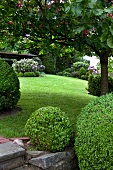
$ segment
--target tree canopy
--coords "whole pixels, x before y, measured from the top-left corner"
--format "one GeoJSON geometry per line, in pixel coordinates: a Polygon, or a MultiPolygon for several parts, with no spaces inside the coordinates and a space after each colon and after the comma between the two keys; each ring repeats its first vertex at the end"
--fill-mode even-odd
{"type": "Polygon", "coordinates": [[[101,68],[101,93],[105,95],[108,91],[108,59],[113,53],[113,0],[76,0],[64,1],[60,2],[59,0],[52,1],[30,0],[2,0],[0,6],[1,12],[0,17],[0,23],[1,31],[0,36],[2,39],[1,41],[7,42],[7,44],[14,46],[16,42],[18,42],[18,46],[26,48],[33,48],[47,50],[60,46],[72,47],[79,51],[90,55],[94,53],[100,58],[101,68]]]}

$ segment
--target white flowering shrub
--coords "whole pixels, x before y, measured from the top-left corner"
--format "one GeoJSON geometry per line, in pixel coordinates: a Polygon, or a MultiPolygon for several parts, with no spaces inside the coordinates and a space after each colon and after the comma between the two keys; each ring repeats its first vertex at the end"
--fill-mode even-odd
{"type": "Polygon", "coordinates": [[[24,76],[26,72],[29,73],[31,72],[35,74],[32,74],[35,76],[40,75],[36,73],[41,71],[42,73],[42,69],[44,71],[45,70],[45,66],[41,65],[40,65],[38,61],[34,61],[34,59],[22,59],[19,61],[17,61],[13,63],[13,67],[16,73],[19,75],[21,74],[21,76],[24,76]]]}

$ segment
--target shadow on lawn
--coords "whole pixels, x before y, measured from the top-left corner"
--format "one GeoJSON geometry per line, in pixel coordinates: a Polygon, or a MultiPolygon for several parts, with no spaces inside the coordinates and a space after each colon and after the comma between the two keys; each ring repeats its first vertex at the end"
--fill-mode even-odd
{"type": "Polygon", "coordinates": [[[0,112],[0,118],[3,117],[13,115],[17,113],[22,110],[20,107],[16,107],[12,109],[5,109],[1,111],[0,112]]]}

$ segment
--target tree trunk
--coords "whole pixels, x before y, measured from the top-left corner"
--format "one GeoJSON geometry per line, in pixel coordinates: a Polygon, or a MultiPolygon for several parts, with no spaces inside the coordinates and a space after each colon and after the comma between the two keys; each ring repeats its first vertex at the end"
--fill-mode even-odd
{"type": "Polygon", "coordinates": [[[108,56],[106,54],[106,53],[100,57],[101,71],[101,95],[106,95],[104,94],[108,93],[108,56]]]}

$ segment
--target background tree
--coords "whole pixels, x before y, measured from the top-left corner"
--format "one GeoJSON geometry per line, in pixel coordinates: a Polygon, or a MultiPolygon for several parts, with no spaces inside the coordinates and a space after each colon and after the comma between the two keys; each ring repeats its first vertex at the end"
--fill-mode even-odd
{"type": "Polygon", "coordinates": [[[47,3],[47,1],[44,2],[35,0],[24,0],[26,1],[21,0],[19,1],[15,0],[7,1],[2,1],[0,6],[1,10],[0,20],[1,30],[1,37],[7,38],[7,43],[11,43],[13,47],[15,44],[15,42],[23,42],[26,38],[26,44],[32,46],[36,45],[38,49],[42,48],[45,51],[50,49],[52,44],[54,43],[54,45],[60,44],[60,46],[70,46],[83,53],[91,55],[93,51],[100,58],[101,68],[101,95],[108,93],[108,59],[113,53],[113,4],[112,6],[113,1],[103,0],[78,0],[62,2],[56,1],[47,3]]]}

